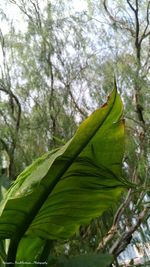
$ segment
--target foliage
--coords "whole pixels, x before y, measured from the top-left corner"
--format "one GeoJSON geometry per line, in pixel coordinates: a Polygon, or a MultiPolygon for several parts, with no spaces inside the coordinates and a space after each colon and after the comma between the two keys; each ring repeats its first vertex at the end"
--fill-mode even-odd
{"type": "Polygon", "coordinates": [[[150,6],[149,1],[121,0],[111,2],[110,0],[96,1],[82,0],[82,6],[77,6],[76,1],[39,1],[15,0],[7,1],[3,0],[0,4],[0,15],[2,23],[0,34],[1,55],[0,72],[0,167],[2,176],[0,184],[6,185],[4,177],[8,180],[8,185],[27,166],[43,154],[67,142],[73,135],[79,124],[87,115],[101,104],[112,87],[114,71],[117,77],[118,89],[121,95],[125,108],[126,130],[125,145],[126,149],[123,166],[124,175],[131,181],[138,184],[138,191],[134,192],[129,190],[128,194],[122,194],[120,199],[99,218],[95,219],[89,224],[81,227],[75,236],[64,242],[59,240],[55,244],[53,253],[57,255],[68,253],[69,257],[81,253],[94,253],[99,247],[101,251],[112,253],[117,259],[120,254],[123,262],[137,246],[137,252],[142,242],[143,255],[149,254],[147,248],[149,241],[149,156],[150,152],[149,145],[150,122],[149,73],[149,14],[150,6]],[[129,253],[122,253],[130,242],[129,253]]]}
{"type": "MultiPolygon", "coordinates": [[[[1,239],[11,239],[8,254],[8,262],[14,262],[19,242],[23,238],[19,246],[19,254],[22,253],[24,246],[28,247],[32,236],[40,237],[44,240],[48,239],[52,240],[67,239],[73,235],[78,229],[80,225],[88,223],[91,219],[99,216],[113,204],[118,198],[124,189],[132,185],[122,177],[121,165],[124,151],[124,122],[121,118],[122,114],[122,103],[115,87],[107,103],[97,110],[81,124],[73,138],[65,145],[61,149],[56,149],[37,160],[22,173],[18,177],[8,191],[5,197],[1,203],[0,234],[1,239]],[[12,224],[12,217],[14,218],[12,224]]],[[[41,247],[41,241],[36,238],[35,245],[41,247]]],[[[34,254],[30,252],[29,256],[33,257],[34,254]]],[[[27,261],[29,257],[23,260],[27,261]]],[[[32,249],[35,248],[32,244],[32,249]]]]}

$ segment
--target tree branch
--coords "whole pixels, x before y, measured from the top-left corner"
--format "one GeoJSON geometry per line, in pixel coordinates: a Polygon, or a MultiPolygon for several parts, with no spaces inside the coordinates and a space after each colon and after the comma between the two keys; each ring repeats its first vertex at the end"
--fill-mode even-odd
{"type": "Polygon", "coordinates": [[[22,3],[23,6],[19,5],[15,0],[10,0],[11,3],[16,5],[20,10],[22,12],[27,16],[30,21],[32,21],[33,25],[34,23],[34,21],[31,15],[29,15],[27,11],[23,2],[22,3]]]}
{"type": "Polygon", "coordinates": [[[6,93],[8,95],[15,100],[16,104],[17,104],[18,110],[16,121],[16,131],[18,134],[20,124],[21,116],[21,106],[19,101],[15,94],[10,90],[7,89],[1,85],[0,86],[0,91],[2,91],[6,93]]]}
{"type": "Polygon", "coordinates": [[[9,150],[8,146],[5,141],[1,138],[0,137],[0,141],[4,149],[7,153],[9,156],[9,150]]]}
{"type": "Polygon", "coordinates": [[[69,84],[65,85],[68,90],[68,93],[70,96],[77,111],[85,118],[86,116],[85,112],[81,109],[77,103],[78,102],[74,99],[76,98],[74,97],[69,84]]]}
{"type": "Polygon", "coordinates": [[[131,199],[131,195],[132,189],[129,189],[127,196],[123,203],[121,204],[116,213],[114,217],[114,220],[112,225],[106,236],[105,236],[99,244],[97,248],[97,251],[99,251],[103,250],[109,241],[112,240],[112,239],[117,232],[119,222],[124,211],[128,205],[131,199]]]}
{"type": "Polygon", "coordinates": [[[138,0],[136,0],[136,8],[134,14],[135,12],[135,25],[136,23],[135,28],[136,28],[135,35],[135,40],[136,54],[138,62],[139,66],[140,64],[140,59],[141,55],[140,54],[141,48],[141,44],[139,38],[140,27],[139,20],[138,12],[139,12],[138,0]]]}
{"type": "Polygon", "coordinates": [[[136,231],[142,222],[147,213],[148,209],[148,207],[144,207],[144,208],[137,217],[136,222],[137,223],[132,226],[131,226],[129,230],[123,234],[121,238],[116,241],[111,248],[110,247],[109,253],[114,255],[116,257],[125,249],[130,242],[132,238],[132,234],[136,231]]]}
{"type": "Polygon", "coordinates": [[[109,10],[106,3],[106,0],[104,0],[103,3],[104,8],[108,16],[113,23],[116,24],[117,27],[121,29],[124,29],[130,32],[131,36],[135,37],[133,36],[135,36],[135,32],[132,30],[133,29],[129,27],[128,23],[124,21],[119,19],[119,20],[114,17],[109,10]]]}
{"type": "Polygon", "coordinates": [[[127,2],[129,6],[132,10],[135,14],[136,12],[135,8],[134,8],[129,0],[127,0],[127,2]]]}
{"type": "Polygon", "coordinates": [[[147,23],[143,33],[141,37],[140,42],[142,43],[143,40],[148,37],[149,34],[150,36],[150,31],[146,33],[147,30],[150,23],[149,18],[149,13],[150,5],[150,1],[149,1],[147,6],[147,10],[146,19],[147,23]]]}

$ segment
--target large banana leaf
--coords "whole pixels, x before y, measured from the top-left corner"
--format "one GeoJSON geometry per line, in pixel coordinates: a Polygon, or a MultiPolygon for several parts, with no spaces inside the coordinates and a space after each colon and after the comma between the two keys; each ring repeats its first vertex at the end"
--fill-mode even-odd
{"type": "Polygon", "coordinates": [[[124,150],[124,122],[122,118],[123,105],[115,87],[109,98],[108,102],[98,109],[81,124],[74,137],[64,146],[60,149],[57,149],[45,155],[30,166],[19,176],[8,192],[0,207],[0,238],[16,238],[20,239],[24,234],[33,236],[34,235],[47,239],[53,239],[68,238],[73,235],[80,225],[90,222],[91,219],[99,216],[116,201],[125,187],[129,187],[131,184],[122,178],[121,166],[124,150]]]}

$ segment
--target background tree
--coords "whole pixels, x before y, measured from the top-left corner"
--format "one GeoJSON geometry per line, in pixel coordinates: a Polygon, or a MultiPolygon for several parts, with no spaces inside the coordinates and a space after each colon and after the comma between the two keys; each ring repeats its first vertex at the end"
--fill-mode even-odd
{"type": "Polygon", "coordinates": [[[118,86],[125,105],[126,130],[127,134],[126,143],[126,152],[124,162],[124,173],[132,181],[141,185],[141,190],[135,194],[130,190],[120,201],[120,205],[106,213],[101,219],[95,220],[87,227],[82,227],[80,233],[70,241],[56,246],[55,253],[64,252],[74,254],[79,251],[83,253],[95,250],[111,251],[116,257],[123,251],[130,242],[137,244],[137,234],[133,235],[137,228],[140,234],[139,242],[145,238],[145,244],[150,241],[146,232],[149,228],[148,219],[149,215],[148,204],[144,204],[148,201],[149,173],[149,111],[150,107],[149,84],[150,33],[149,18],[150,2],[146,0],[142,1],[137,0],[131,1],[126,0],[116,1],[84,1],[85,7],[80,13],[74,10],[74,1],[57,1],[57,5],[54,1],[18,1],[12,0],[5,4],[10,8],[16,7],[18,13],[22,18],[24,22],[20,27],[7,15],[5,5],[1,10],[1,17],[8,27],[7,33],[1,27],[1,59],[2,57],[0,80],[0,134],[1,166],[3,166],[4,158],[7,163],[7,176],[14,179],[20,171],[30,164],[33,160],[47,151],[62,144],[73,135],[78,125],[93,109],[101,104],[112,88],[114,72],[116,74],[118,86]]]}

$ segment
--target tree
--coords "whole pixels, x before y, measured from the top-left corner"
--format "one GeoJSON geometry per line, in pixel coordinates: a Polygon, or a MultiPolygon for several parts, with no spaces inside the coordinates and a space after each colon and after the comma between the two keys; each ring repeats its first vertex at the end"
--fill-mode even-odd
{"type": "Polygon", "coordinates": [[[7,57],[6,52],[6,45],[4,37],[2,31],[1,32],[1,47],[3,59],[3,67],[1,67],[0,91],[4,94],[2,94],[2,101],[0,113],[1,115],[1,124],[2,128],[5,127],[2,130],[0,141],[3,150],[7,153],[8,159],[8,174],[9,178],[14,176],[15,168],[15,152],[18,140],[18,136],[19,132],[21,116],[21,105],[19,100],[17,96],[13,93],[12,88],[12,83],[10,75],[10,71],[7,57]],[[8,137],[8,133],[9,131],[10,135],[8,137]],[[4,96],[4,100],[3,102],[3,98],[4,96]]]}
{"type": "Polygon", "coordinates": [[[99,219],[94,220],[87,226],[81,226],[80,232],[72,239],[64,243],[58,242],[55,248],[55,253],[65,252],[68,245],[68,254],[77,254],[79,250],[83,253],[92,252],[97,249],[112,252],[117,258],[129,243],[137,242],[137,235],[134,234],[138,226],[138,232],[141,236],[139,242],[144,238],[145,242],[149,242],[149,237],[142,231],[149,228],[147,220],[149,216],[147,207],[149,182],[148,176],[149,166],[149,96],[148,92],[149,78],[149,1],[113,1],[113,6],[111,1],[87,1],[87,9],[77,13],[73,11],[73,1],[60,1],[56,3],[48,1],[43,4],[37,1],[11,1],[11,9],[15,4],[23,17],[25,28],[19,31],[15,23],[11,22],[4,13],[2,15],[11,29],[6,33],[1,34],[3,57],[1,80],[2,88],[9,90],[9,94],[1,92],[1,148],[1,152],[9,157],[8,151],[13,151],[11,163],[13,171],[11,177],[13,178],[36,158],[50,149],[54,148],[70,139],[73,135],[79,123],[93,110],[100,105],[112,87],[114,71],[117,77],[118,87],[125,105],[126,131],[126,152],[124,160],[124,173],[131,181],[141,185],[141,191],[134,193],[130,189],[127,196],[122,194],[122,199],[99,219]],[[16,132],[17,119],[19,107],[14,97],[18,99],[21,109],[19,128],[16,132]],[[133,225],[135,220],[138,225],[133,225]]]}
{"type": "MultiPolygon", "coordinates": [[[[147,117],[147,110],[149,98],[145,98],[144,95],[148,89],[148,73],[149,69],[148,65],[149,57],[149,38],[150,34],[149,27],[149,19],[150,1],[130,1],[121,1],[120,5],[115,2],[116,8],[109,7],[109,1],[103,1],[104,9],[114,30],[115,36],[121,33],[127,35],[123,38],[128,41],[130,40],[131,48],[133,52],[132,56],[128,51],[123,55],[117,57],[118,79],[124,79],[124,87],[128,87],[127,91],[122,94],[128,93],[128,94],[133,96],[134,105],[135,109],[129,108],[127,115],[128,124],[127,127],[128,134],[127,147],[128,152],[125,161],[128,173],[127,174],[133,182],[141,184],[144,188],[138,193],[133,195],[130,189],[127,197],[118,209],[115,215],[113,223],[110,229],[99,244],[98,249],[104,249],[106,245],[110,242],[110,252],[117,256],[123,251],[131,241],[134,233],[141,224],[143,223],[147,225],[147,219],[149,215],[148,207],[145,206],[144,199],[147,194],[145,186],[149,184],[148,176],[147,172],[149,164],[148,157],[149,153],[148,149],[149,145],[149,120],[147,117]],[[115,242],[112,246],[110,240],[116,238],[115,242]],[[136,224],[133,220],[133,217],[136,218],[136,224]],[[134,145],[134,155],[133,152],[133,143],[134,145]],[[124,234],[120,235],[123,230],[124,234]],[[132,149],[131,146],[131,141],[132,143],[132,149]]],[[[126,102],[127,110],[129,104],[126,102]]]]}

